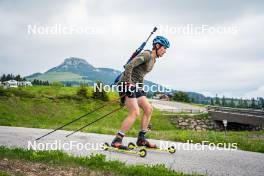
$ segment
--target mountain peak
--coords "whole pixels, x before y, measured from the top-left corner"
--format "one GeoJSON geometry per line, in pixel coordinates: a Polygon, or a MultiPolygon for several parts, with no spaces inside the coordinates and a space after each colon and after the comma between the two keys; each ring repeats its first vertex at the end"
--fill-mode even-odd
{"type": "Polygon", "coordinates": [[[94,70],[95,68],[85,60],[81,58],[73,57],[68,57],[70,58],[66,58],[63,63],[58,66],[51,69],[46,72],[69,72],[76,73],[82,75],[86,72],[90,70],[94,70]]]}
{"type": "Polygon", "coordinates": [[[70,58],[66,58],[62,64],[63,65],[75,66],[78,65],[83,64],[92,66],[90,65],[92,64],[90,64],[85,60],[80,58],[74,57],[68,57],[70,58]]]}

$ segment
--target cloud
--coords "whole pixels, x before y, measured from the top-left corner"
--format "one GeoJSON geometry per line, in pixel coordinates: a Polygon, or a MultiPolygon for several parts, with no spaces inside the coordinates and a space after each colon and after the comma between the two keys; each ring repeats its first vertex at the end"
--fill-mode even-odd
{"type": "Polygon", "coordinates": [[[261,86],[254,90],[250,91],[246,93],[245,93],[244,97],[250,99],[254,97],[264,97],[264,85],[261,86]]]}

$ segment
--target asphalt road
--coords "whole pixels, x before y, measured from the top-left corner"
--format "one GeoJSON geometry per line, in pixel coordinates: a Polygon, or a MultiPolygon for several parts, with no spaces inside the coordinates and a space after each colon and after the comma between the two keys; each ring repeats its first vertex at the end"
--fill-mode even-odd
{"type": "MultiPolygon", "coordinates": [[[[238,150],[233,150],[213,149],[212,146],[205,145],[202,151],[200,146],[199,150],[194,148],[196,144],[181,143],[168,141],[150,140],[159,145],[165,145],[167,141],[169,145],[174,145],[177,149],[176,154],[170,154],[165,152],[155,151],[148,151],[147,156],[144,158],[135,155],[99,150],[102,143],[106,142],[110,143],[114,136],[112,135],[107,135],[88,133],[83,133],[79,132],[65,139],[65,135],[69,134],[69,131],[58,131],[57,132],[38,141],[35,146],[39,149],[43,149],[43,146],[47,146],[47,149],[54,149],[56,142],[62,146],[64,145],[64,151],[76,155],[80,155],[85,156],[98,153],[106,155],[108,160],[119,160],[127,163],[128,164],[164,164],[168,168],[186,173],[197,173],[211,175],[223,176],[227,175],[232,176],[245,175],[264,176],[264,154],[260,153],[250,152],[238,150]],[[68,149],[72,143],[72,149],[68,149]]],[[[0,145],[12,147],[19,147],[28,148],[29,144],[34,148],[34,139],[50,131],[46,129],[22,128],[20,127],[10,127],[0,126],[0,145]]],[[[124,141],[127,145],[128,142],[135,142],[136,138],[127,137],[124,141]]]]}

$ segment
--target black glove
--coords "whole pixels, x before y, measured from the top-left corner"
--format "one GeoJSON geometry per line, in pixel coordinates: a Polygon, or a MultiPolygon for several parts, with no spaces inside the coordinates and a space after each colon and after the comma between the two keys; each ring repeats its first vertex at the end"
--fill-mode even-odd
{"type": "Polygon", "coordinates": [[[134,93],[136,90],[136,89],[135,85],[134,85],[130,83],[126,83],[125,88],[125,92],[128,97],[131,97],[134,93]]]}

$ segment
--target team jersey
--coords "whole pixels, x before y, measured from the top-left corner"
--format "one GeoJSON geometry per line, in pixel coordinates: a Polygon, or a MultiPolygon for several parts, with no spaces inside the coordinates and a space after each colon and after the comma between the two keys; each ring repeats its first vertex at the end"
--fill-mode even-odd
{"type": "Polygon", "coordinates": [[[156,60],[151,57],[151,52],[146,50],[145,50],[137,56],[131,61],[127,64],[125,66],[125,70],[122,74],[120,79],[118,83],[123,82],[125,82],[135,84],[140,83],[143,87],[144,77],[144,76],[152,70],[156,61],[156,60]]]}

